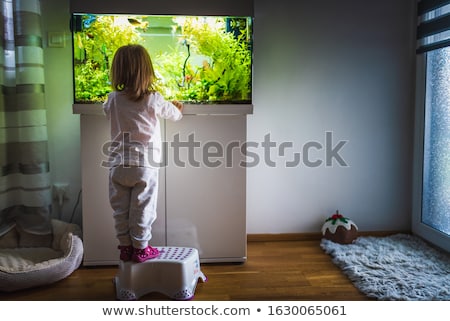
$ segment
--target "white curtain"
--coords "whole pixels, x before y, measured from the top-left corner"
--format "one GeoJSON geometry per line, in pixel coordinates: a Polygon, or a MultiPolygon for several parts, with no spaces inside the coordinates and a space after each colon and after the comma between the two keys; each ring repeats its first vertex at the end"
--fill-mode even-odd
{"type": "Polygon", "coordinates": [[[15,227],[19,228],[29,233],[44,235],[51,233],[51,188],[48,155],[46,116],[44,93],[45,86],[40,3],[40,0],[1,0],[0,33],[1,37],[0,50],[0,203],[0,236],[15,227]]]}

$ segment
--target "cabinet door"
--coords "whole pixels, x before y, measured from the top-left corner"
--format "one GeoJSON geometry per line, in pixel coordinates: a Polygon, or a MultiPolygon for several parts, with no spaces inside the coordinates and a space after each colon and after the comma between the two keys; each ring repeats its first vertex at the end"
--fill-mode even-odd
{"type": "Polygon", "coordinates": [[[246,169],[240,163],[245,160],[245,155],[241,152],[241,148],[246,139],[246,117],[242,115],[185,115],[180,122],[166,122],[166,136],[168,143],[168,164],[166,175],[167,246],[183,246],[194,247],[198,249],[202,262],[241,262],[245,260],[246,254],[246,169]]]}

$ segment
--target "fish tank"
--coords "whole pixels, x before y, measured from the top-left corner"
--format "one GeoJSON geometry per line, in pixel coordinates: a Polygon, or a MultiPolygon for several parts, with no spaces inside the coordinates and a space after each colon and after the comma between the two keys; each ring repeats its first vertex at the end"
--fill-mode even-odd
{"type": "Polygon", "coordinates": [[[251,104],[252,90],[252,39],[253,33],[251,17],[222,16],[181,16],[105,14],[72,14],[74,98],[74,104],[96,104],[105,101],[108,93],[112,91],[109,75],[110,65],[116,50],[123,45],[134,43],[142,44],[148,51],[151,57],[157,78],[155,87],[166,99],[195,104],[251,104]]]}

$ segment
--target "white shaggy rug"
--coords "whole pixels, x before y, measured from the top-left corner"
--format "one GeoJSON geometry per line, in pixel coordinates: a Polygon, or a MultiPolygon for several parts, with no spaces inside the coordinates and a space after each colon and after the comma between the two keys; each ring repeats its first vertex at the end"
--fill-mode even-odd
{"type": "Polygon", "coordinates": [[[419,301],[450,300],[450,254],[436,249],[428,244],[418,237],[405,234],[397,234],[392,236],[382,237],[358,237],[354,243],[346,245],[339,244],[323,238],[320,245],[324,251],[331,256],[333,261],[353,283],[360,291],[370,297],[380,300],[394,300],[399,301],[414,300],[419,301]]]}

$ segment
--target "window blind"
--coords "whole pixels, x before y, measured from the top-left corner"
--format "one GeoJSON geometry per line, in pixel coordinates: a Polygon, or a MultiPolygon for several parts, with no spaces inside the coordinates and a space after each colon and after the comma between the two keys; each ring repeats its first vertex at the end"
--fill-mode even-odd
{"type": "Polygon", "coordinates": [[[422,53],[433,50],[449,46],[450,44],[450,0],[422,0],[418,2],[417,9],[418,20],[417,33],[417,53],[422,53]]]}

